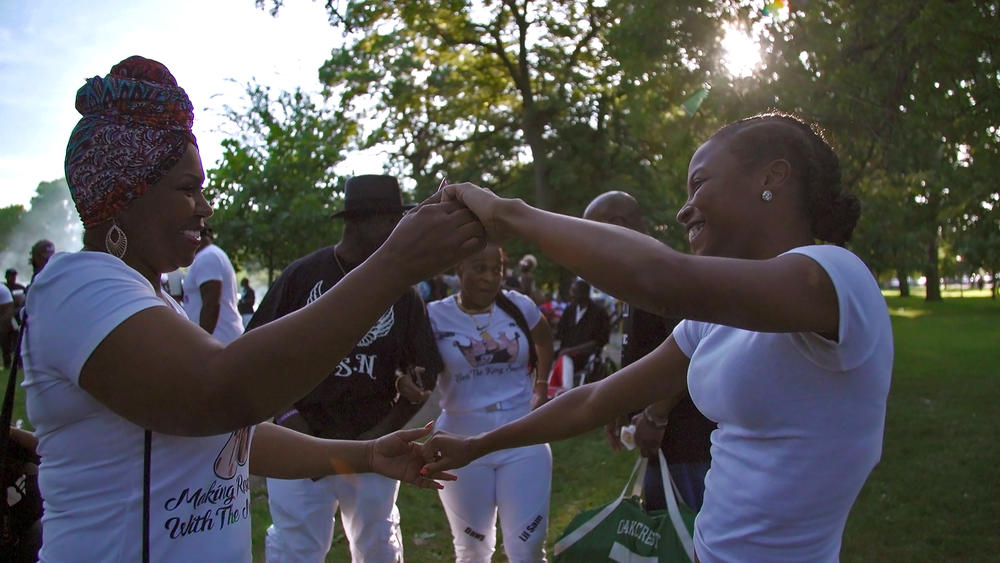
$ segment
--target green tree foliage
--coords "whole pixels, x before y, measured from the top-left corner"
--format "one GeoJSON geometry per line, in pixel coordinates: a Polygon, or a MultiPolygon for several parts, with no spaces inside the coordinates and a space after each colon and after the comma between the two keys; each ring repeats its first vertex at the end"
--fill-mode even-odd
{"type": "Polygon", "coordinates": [[[12,236],[19,224],[26,211],[22,205],[12,205],[6,207],[0,208],[0,248],[5,248],[8,246],[12,236]]]}
{"type": "Polygon", "coordinates": [[[57,251],[76,251],[82,247],[82,227],[65,179],[39,183],[26,211],[22,206],[11,206],[0,210],[0,236],[4,236],[0,266],[5,269],[11,267],[28,274],[20,276],[22,281],[29,277],[28,257],[31,246],[40,239],[47,239],[54,243],[57,251]]]}
{"type": "MultiPolygon", "coordinates": [[[[928,280],[928,299],[938,299],[940,250],[974,249],[966,238],[984,228],[981,216],[998,190],[986,181],[999,159],[996,113],[1000,107],[1000,77],[993,49],[998,21],[998,2],[979,0],[878,1],[792,0],[790,11],[771,11],[762,0],[689,1],[627,0],[329,0],[330,23],[344,29],[345,39],[319,71],[331,94],[342,96],[345,113],[368,127],[362,145],[390,144],[396,172],[416,179],[420,196],[435,188],[441,177],[472,180],[555,211],[578,214],[591,197],[610,188],[631,191],[642,203],[658,236],[679,248],[683,244],[673,216],[683,199],[687,161],[698,144],[725,122],[771,108],[795,112],[825,125],[843,160],[845,185],[860,192],[866,209],[853,244],[880,275],[895,273],[904,283],[910,273],[922,271],[928,280]],[[727,25],[745,29],[762,38],[763,64],[753,76],[730,78],[720,63],[720,39],[727,25]],[[711,89],[700,108],[686,102],[707,87],[711,89]]],[[[278,11],[281,0],[256,0],[278,11]]]]}
{"type": "MultiPolygon", "coordinates": [[[[676,4],[657,1],[492,0],[400,1],[356,0],[327,3],[331,23],[345,29],[346,39],[319,71],[331,93],[342,96],[344,111],[369,128],[361,145],[389,144],[396,173],[416,179],[418,197],[429,194],[443,178],[478,182],[508,196],[522,197],[543,208],[578,215],[595,195],[611,189],[627,190],[642,202],[655,234],[675,245],[685,245],[674,217],[684,197],[687,163],[698,142],[719,124],[711,112],[700,112],[694,120],[682,105],[706,86],[719,71],[719,31],[728,7],[738,3],[703,0],[676,4]]],[[[539,278],[565,277],[565,272],[549,271],[543,261],[539,278]]],[[[532,250],[515,241],[508,250],[515,256],[532,250]]],[[[258,0],[258,5],[270,4],[275,12],[281,3],[258,0]]]]}
{"type": "Polygon", "coordinates": [[[224,154],[217,167],[209,171],[206,194],[216,211],[211,221],[219,242],[236,262],[267,269],[269,285],[275,273],[300,256],[335,240],[337,227],[328,218],[342,196],[342,186],[332,169],[343,157],[343,152],[355,130],[354,124],[339,112],[318,104],[306,94],[298,90],[273,96],[268,88],[257,85],[248,85],[249,108],[243,112],[228,108],[227,116],[239,133],[223,142],[224,154]]]}
{"type": "Polygon", "coordinates": [[[328,3],[332,22],[348,31],[347,40],[321,68],[321,78],[343,97],[345,107],[357,120],[377,123],[365,143],[397,143],[395,166],[418,181],[418,193],[435,188],[441,177],[477,180],[507,194],[523,196],[542,207],[577,213],[593,195],[614,187],[650,194],[669,182],[671,191],[678,189],[675,160],[690,156],[690,122],[679,105],[704,85],[710,69],[692,62],[711,57],[717,47],[717,19],[726,3],[703,1],[680,5],[658,2],[537,1],[360,1],[328,3]]]}
{"type": "MultiPolygon", "coordinates": [[[[845,164],[845,184],[860,190],[876,211],[887,211],[899,229],[887,233],[885,229],[861,244],[868,246],[868,257],[901,261],[900,267],[922,269],[928,281],[927,300],[939,299],[939,246],[946,226],[989,196],[960,180],[959,167],[984,167],[997,158],[996,112],[1000,106],[1000,72],[992,46],[998,22],[998,4],[973,0],[912,2],[809,0],[786,19],[765,19],[768,39],[772,46],[754,99],[815,118],[831,130],[845,164]],[[914,264],[911,252],[913,243],[919,245],[921,259],[914,264]],[[905,247],[907,259],[900,259],[899,249],[905,247]],[[977,156],[962,163],[963,154],[977,156]]],[[[865,220],[883,222],[885,215],[868,213],[865,220]]],[[[873,236],[879,229],[874,225],[861,231],[873,236]]],[[[902,281],[910,272],[897,271],[902,281]]]]}
{"type": "Polygon", "coordinates": [[[22,232],[33,241],[44,238],[57,242],[57,250],[76,250],[58,244],[60,242],[79,241],[83,230],[65,178],[53,181],[39,183],[35,193],[30,202],[30,208],[24,215],[21,222],[22,232]]]}

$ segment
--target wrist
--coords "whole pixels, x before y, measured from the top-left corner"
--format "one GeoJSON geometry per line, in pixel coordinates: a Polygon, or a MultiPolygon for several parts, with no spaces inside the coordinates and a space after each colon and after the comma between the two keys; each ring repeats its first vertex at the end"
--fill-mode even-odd
{"type": "Polygon", "coordinates": [[[667,427],[669,420],[669,415],[660,415],[651,411],[652,405],[651,405],[642,410],[642,418],[657,429],[664,429],[667,427]]]}
{"type": "Polygon", "coordinates": [[[375,470],[374,457],[375,451],[375,439],[370,439],[365,441],[364,459],[367,466],[365,470],[358,472],[374,472],[375,470]]]}
{"type": "Polygon", "coordinates": [[[390,287],[390,291],[402,295],[409,287],[418,283],[426,278],[425,273],[415,268],[407,268],[413,262],[404,255],[396,252],[395,247],[388,244],[384,244],[378,249],[359,266],[351,270],[352,273],[359,270],[371,268],[373,272],[393,272],[392,276],[379,275],[379,283],[390,287]]]}
{"type": "Polygon", "coordinates": [[[521,216],[531,209],[529,205],[519,198],[500,198],[498,201],[491,218],[494,226],[501,238],[506,238],[511,232],[519,232],[515,226],[521,216]]]}
{"type": "Polygon", "coordinates": [[[489,432],[485,432],[468,438],[468,446],[472,456],[470,459],[476,459],[492,451],[489,445],[489,432]]]}

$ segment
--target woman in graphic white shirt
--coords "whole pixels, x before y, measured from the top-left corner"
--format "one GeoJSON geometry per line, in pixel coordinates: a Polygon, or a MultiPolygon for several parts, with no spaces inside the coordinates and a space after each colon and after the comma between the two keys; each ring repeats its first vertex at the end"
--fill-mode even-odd
{"type": "Polygon", "coordinates": [[[78,92],[76,106],[83,116],[71,135],[66,155],[67,182],[84,226],[83,251],[55,255],[34,281],[27,299],[27,331],[23,346],[27,411],[38,436],[39,482],[44,502],[42,561],[251,561],[249,472],[281,479],[374,471],[430,488],[439,484],[417,474],[421,463],[413,441],[426,431],[402,431],[371,441],[320,440],[263,421],[322,381],[376,320],[409,287],[481,247],[482,229],[472,215],[453,205],[427,205],[402,220],[388,241],[366,262],[308,307],[223,346],[193,322],[159,284],[161,274],[191,264],[200,242],[200,231],[212,211],[201,190],[205,178],[192,128],[192,104],[164,65],[149,59],[131,57],[114,66],[109,76],[91,78],[78,92]]]}
{"type": "Polygon", "coordinates": [[[569,437],[612,420],[617,414],[647,407],[647,417],[663,421],[686,384],[696,406],[719,427],[711,436],[711,468],[706,476],[704,504],[696,520],[694,546],[699,561],[837,562],[848,511],[880,456],[893,355],[892,331],[886,304],[870,271],[858,257],[842,247],[850,238],[860,213],[859,201],[841,186],[839,160],[819,129],[792,115],[776,113],[755,116],[723,127],[697,150],[689,163],[687,200],[676,216],[686,230],[693,255],[680,254],[649,237],[622,228],[544,212],[516,200],[505,200],[471,184],[444,187],[441,198],[460,200],[476,212],[493,238],[514,234],[536,245],[548,256],[609,293],[652,313],[685,319],[657,350],[605,380],[572,390],[525,417],[492,432],[470,438],[436,435],[423,447],[428,471],[455,467],[494,450],[569,437]]]}
{"type": "MultiPolygon", "coordinates": [[[[458,294],[428,304],[428,313],[446,371],[439,378],[442,411],[435,428],[462,435],[476,435],[526,415],[533,408],[546,400],[547,380],[535,374],[547,374],[553,355],[551,330],[532,300],[519,292],[501,290],[505,258],[499,246],[489,245],[483,250],[455,266],[461,287],[458,294]]],[[[495,548],[498,511],[507,558],[513,562],[544,561],[544,543],[547,531],[552,459],[547,443],[492,453],[455,472],[459,479],[438,491],[452,530],[457,562],[490,562],[495,548]]]]}

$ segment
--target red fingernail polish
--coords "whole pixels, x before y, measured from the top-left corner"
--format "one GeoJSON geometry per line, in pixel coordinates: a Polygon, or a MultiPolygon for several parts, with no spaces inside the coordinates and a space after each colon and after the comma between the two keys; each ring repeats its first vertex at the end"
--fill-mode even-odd
{"type": "Polygon", "coordinates": [[[420,473],[421,476],[425,476],[428,474],[428,470],[426,468],[422,468],[419,473],[420,473]]]}

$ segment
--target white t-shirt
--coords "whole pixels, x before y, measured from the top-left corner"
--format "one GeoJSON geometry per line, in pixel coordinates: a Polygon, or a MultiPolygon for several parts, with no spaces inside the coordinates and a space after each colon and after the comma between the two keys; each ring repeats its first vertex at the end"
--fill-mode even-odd
{"type": "Polygon", "coordinates": [[[166,280],[166,284],[172,297],[177,297],[182,295],[183,291],[183,279],[184,275],[180,268],[171,272],[165,273],[166,280]]]}
{"type": "Polygon", "coordinates": [[[762,333],[702,322],[682,321],[672,334],[681,350],[691,358],[688,374],[689,393],[701,412],[719,424],[711,436],[712,466],[707,476],[703,507],[696,520],[695,547],[700,561],[837,562],[844,527],[850,508],[871,471],[880,458],[893,355],[893,340],[887,306],[871,273],[860,259],[843,248],[826,245],[799,247],[789,252],[808,256],[824,267],[834,285],[839,305],[839,331],[836,343],[814,333],[762,333]]]}
{"type": "Polygon", "coordinates": [[[8,287],[4,284],[0,283],[0,305],[4,305],[8,304],[13,303],[13,296],[11,292],[8,287]]]}
{"type": "MultiPolygon", "coordinates": [[[[92,353],[113,329],[133,315],[148,308],[169,306],[155,295],[149,282],[117,258],[100,252],[56,253],[35,281],[26,301],[28,328],[24,350],[25,386],[28,415],[39,439],[38,451],[42,459],[38,478],[44,502],[42,561],[135,561],[141,560],[143,510],[145,430],[111,411],[78,386],[80,371],[92,353]]],[[[150,473],[150,552],[152,561],[251,561],[248,459],[251,427],[236,432],[208,437],[183,437],[152,433],[150,473]]],[[[167,297],[176,314],[184,315],[180,306],[167,297]]],[[[135,386],[142,388],[142,373],[136,373],[135,386]]]]}
{"type": "Polygon", "coordinates": [[[184,307],[188,317],[192,322],[199,324],[202,302],[200,286],[209,281],[221,281],[220,307],[219,317],[212,335],[223,344],[229,344],[243,333],[242,319],[237,310],[238,297],[235,271],[226,253],[216,245],[211,244],[197,253],[182,282],[184,307]]]}
{"type": "MultiPolygon", "coordinates": [[[[428,313],[445,369],[437,382],[442,392],[440,405],[443,409],[453,412],[477,411],[499,402],[508,402],[510,406],[529,404],[531,397],[533,381],[528,369],[529,354],[526,337],[511,316],[494,304],[492,316],[488,313],[472,315],[484,330],[478,331],[471,317],[460,309],[454,295],[427,305],[428,313]]],[[[504,294],[517,306],[524,316],[528,326],[533,329],[540,319],[540,313],[533,301],[518,292],[503,290],[504,294]]]]}

